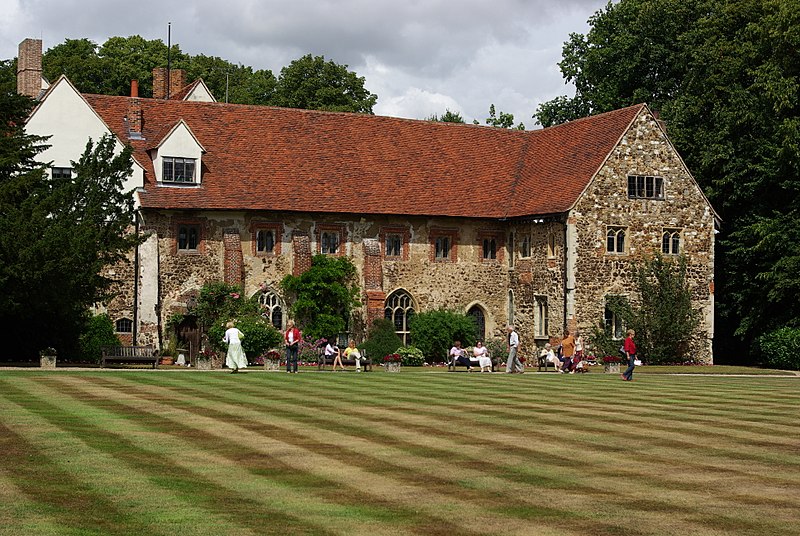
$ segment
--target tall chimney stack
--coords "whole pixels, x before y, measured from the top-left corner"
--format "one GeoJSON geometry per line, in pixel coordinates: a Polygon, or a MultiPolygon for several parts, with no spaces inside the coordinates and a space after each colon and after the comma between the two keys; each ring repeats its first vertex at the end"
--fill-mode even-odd
{"type": "Polygon", "coordinates": [[[19,46],[17,73],[17,93],[34,98],[38,98],[42,89],[42,40],[29,38],[22,41],[19,46]]]}

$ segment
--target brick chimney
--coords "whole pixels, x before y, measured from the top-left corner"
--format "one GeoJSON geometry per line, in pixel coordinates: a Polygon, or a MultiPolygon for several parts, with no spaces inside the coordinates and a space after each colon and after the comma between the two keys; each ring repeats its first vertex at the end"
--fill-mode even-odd
{"type": "Polygon", "coordinates": [[[141,102],[138,95],[138,80],[131,80],[131,95],[128,101],[128,108],[126,118],[129,139],[142,139],[142,128],[143,116],[141,106],[141,102]]]}
{"type": "Polygon", "coordinates": [[[38,98],[42,89],[42,40],[29,38],[22,41],[19,46],[17,73],[17,93],[34,98],[38,98]]]}
{"type": "MultiPolygon", "coordinates": [[[[153,69],[153,99],[167,99],[167,69],[163,67],[157,67],[153,69]]],[[[186,84],[186,71],[182,69],[173,69],[169,71],[169,96],[170,98],[177,94],[186,84]]]]}

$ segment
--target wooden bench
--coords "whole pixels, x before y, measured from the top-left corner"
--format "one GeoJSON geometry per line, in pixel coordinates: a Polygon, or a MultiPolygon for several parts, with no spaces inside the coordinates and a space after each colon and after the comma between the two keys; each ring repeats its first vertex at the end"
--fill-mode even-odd
{"type": "Polygon", "coordinates": [[[159,360],[158,352],[153,346],[117,346],[115,347],[104,347],[101,349],[102,353],[102,361],[101,366],[106,367],[109,362],[130,364],[137,363],[152,363],[153,370],[157,367],[159,360]]]}
{"type": "MultiPolygon", "coordinates": [[[[318,370],[324,370],[327,365],[332,367],[335,357],[336,356],[325,356],[323,347],[318,350],[318,370]]],[[[372,371],[372,360],[366,357],[365,351],[361,351],[362,357],[360,360],[361,366],[364,372],[368,372],[372,371]]],[[[344,350],[340,349],[342,356],[341,361],[344,366],[350,366],[354,367],[356,364],[356,359],[348,359],[343,356],[344,350]]]]}
{"type": "Polygon", "coordinates": [[[560,364],[554,363],[548,361],[546,355],[539,355],[537,359],[538,361],[538,370],[540,373],[543,369],[546,373],[548,365],[552,365],[554,372],[557,372],[560,367],[560,364]]]}
{"type": "MultiPolygon", "coordinates": [[[[464,366],[462,363],[455,361],[453,357],[448,354],[447,366],[449,372],[455,372],[457,366],[464,366]]],[[[470,360],[471,366],[475,370],[480,371],[481,369],[478,358],[468,356],[470,360]]],[[[491,357],[492,369],[491,367],[492,372],[496,372],[500,362],[498,358],[491,357]]]]}

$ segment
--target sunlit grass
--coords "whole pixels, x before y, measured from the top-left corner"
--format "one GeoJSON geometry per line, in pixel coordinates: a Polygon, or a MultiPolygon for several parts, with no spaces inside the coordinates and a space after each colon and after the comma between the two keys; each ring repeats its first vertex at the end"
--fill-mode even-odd
{"type": "Polygon", "coordinates": [[[393,374],[318,373],[308,370],[296,376],[250,369],[246,374],[157,371],[0,371],[0,534],[493,534],[792,534],[800,520],[800,453],[800,379],[794,377],[684,376],[644,373],[652,367],[641,367],[633,384],[596,371],[585,375],[423,374],[425,368],[393,374]]]}

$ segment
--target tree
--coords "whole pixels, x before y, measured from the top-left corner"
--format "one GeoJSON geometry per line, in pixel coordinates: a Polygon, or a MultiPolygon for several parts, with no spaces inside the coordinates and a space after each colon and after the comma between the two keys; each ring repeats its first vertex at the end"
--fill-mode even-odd
{"type": "Polygon", "coordinates": [[[315,338],[328,338],[346,331],[351,312],[356,307],[360,306],[358,299],[360,292],[356,282],[356,268],[348,257],[331,257],[324,255],[314,255],[311,268],[299,276],[288,275],[279,284],[290,296],[290,310],[305,335],[315,338]]]}
{"type": "Polygon", "coordinates": [[[201,55],[191,57],[187,71],[188,80],[195,80],[201,77],[218,100],[232,103],[262,105],[268,105],[273,102],[275,89],[277,81],[273,73],[269,70],[261,70],[253,71],[251,67],[246,67],[242,65],[235,65],[221,58],[201,55]]]}
{"type": "Polygon", "coordinates": [[[452,345],[455,340],[461,341],[464,347],[474,344],[477,336],[477,327],[473,319],[465,314],[442,309],[431,311],[414,315],[410,323],[411,338],[414,342],[414,345],[420,349],[429,362],[445,361],[452,345]]]}
{"type": "Polygon", "coordinates": [[[499,112],[499,115],[496,115],[495,106],[491,103],[489,110],[489,116],[486,120],[486,124],[494,127],[521,130],[525,130],[524,124],[520,122],[515,128],[514,125],[514,115],[509,113],[499,112]]]}
{"type": "Polygon", "coordinates": [[[87,319],[86,312],[91,305],[106,300],[113,281],[101,275],[102,268],[121,260],[141,238],[129,232],[135,213],[132,193],[121,189],[132,167],[131,149],[127,148],[115,155],[115,139],[107,135],[96,143],[90,140],[79,161],[73,162],[74,174],[72,179],[50,179],[46,165],[33,160],[45,147],[43,138],[25,134],[21,127],[33,101],[15,94],[0,94],[0,230],[0,331],[6,340],[15,340],[14,357],[33,358],[39,348],[51,346],[59,350],[59,355],[70,357],[77,353],[78,339],[87,319]]]}
{"type": "Polygon", "coordinates": [[[396,335],[394,323],[391,320],[380,318],[374,321],[367,335],[367,340],[359,346],[366,351],[366,355],[371,357],[374,360],[378,360],[387,355],[395,353],[397,349],[403,347],[403,341],[396,335]]]}
{"type": "Polygon", "coordinates": [[[717,270],[716,354],[733,357],[752,347],[757,336],[787,326],[800,326],[800,303],[795,298],[800,287],[800,248],[796,239],[800,234],[800,103],[796,92],[800,84],[800,48],[796,30],[800,25],[800,5],[797,0],[691,0],[676,2],[669,0],[623,0],[598,11],[590,20],[591,29],[587,35],[572,34],[564,47],[563,60],[559,65],[566,80],[576,84],[575,97],[560,97],[538,107],[535,117],[544,126],[645,101],[659,112],[668,125],[670,137],[724,221],[716,255],[717,270]]]}
{"type": "Polygon", "coordinates": [[[440,122],[460,123],[464,125],[465,121],[460,113],[456,112],[446,109],[446,112],[440,116],[433,114],[425,119],[429,121],[440,122]]]}
{"type": "Polygon", "coordinates": [[[348,70],[346,65],[339,65],[331,61],[325,61],[324,56],[313,56],[309,54],[299,59],[292,61],[289,66],[282,68],[275,90],[274,106],[344,112],[371,113],[378,97],[370,92],[364,87],[365,79],[348,70]]]}

